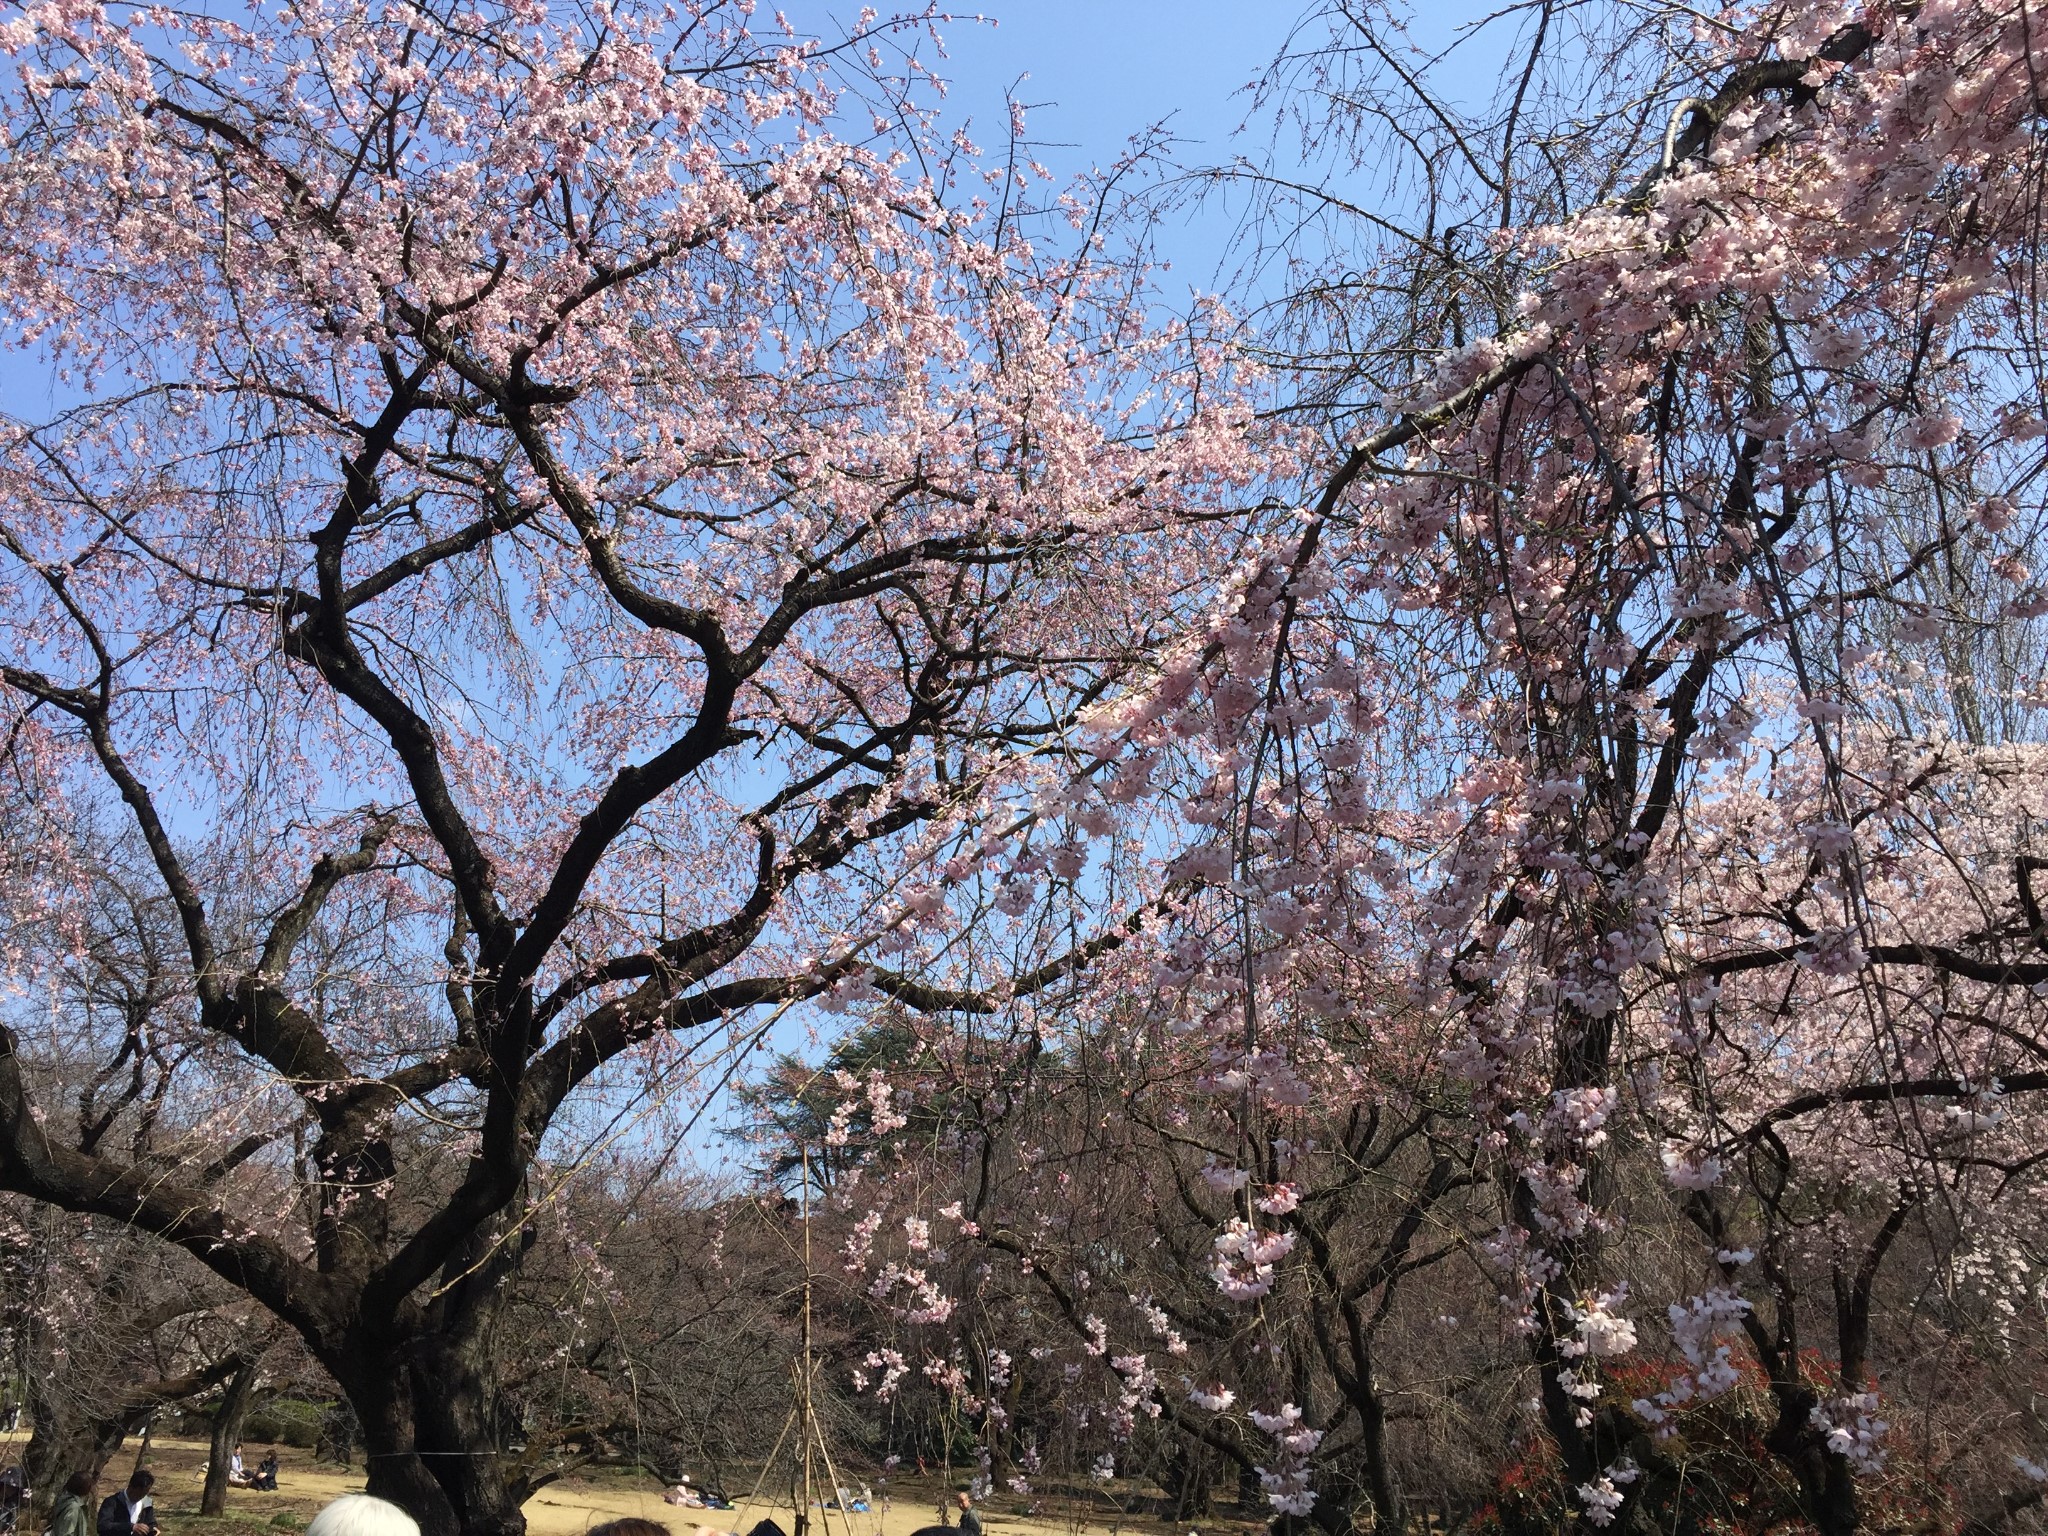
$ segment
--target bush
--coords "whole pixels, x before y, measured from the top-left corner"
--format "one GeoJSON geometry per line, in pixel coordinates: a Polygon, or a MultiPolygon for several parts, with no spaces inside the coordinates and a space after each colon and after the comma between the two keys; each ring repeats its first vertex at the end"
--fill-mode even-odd
{"type": "Polygon", "coordinates": [[[329,1405],[293,1398],[275,1398],[250,1413],[244,1427],[244,1440],[255,1443],[283,1444],[295,1448],[312,1450],[319,1444],[321,1423],[329,1405]]]}

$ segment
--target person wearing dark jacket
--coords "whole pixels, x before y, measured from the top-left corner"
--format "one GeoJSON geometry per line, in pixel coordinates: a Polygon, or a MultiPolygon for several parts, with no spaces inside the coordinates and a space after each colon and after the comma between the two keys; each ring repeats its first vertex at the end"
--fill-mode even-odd
{"type": "Polygon", "coordinates": [[[99,1508],[96,1523],[96,1536],[160,1536],[150,1494],[155,1476],[146,1469],[137,1469],[128,1481],[126,1487],[109,1495],[99,1508]]]}

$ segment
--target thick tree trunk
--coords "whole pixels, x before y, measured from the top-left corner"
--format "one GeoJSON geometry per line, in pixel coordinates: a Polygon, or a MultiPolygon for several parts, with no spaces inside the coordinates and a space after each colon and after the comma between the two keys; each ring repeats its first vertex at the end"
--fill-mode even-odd
{"type": "Polygon", "coordinates": [[[426,1454],[427,1468],[459,1516],[462,1536],[524,1536],[525,1523],[508,1461],[498,1441],[488,1352],[481,1338],[467,1328],[460,1333],[432,1335],[416,1344],[411,1367],[418,1446],[426,1454]]]}
{"type": "Polygon", "coordinates": [[[523,1198],[482,1226],[444,1268],[440,1287],[415,1332],[359,1325],[342,1355],[325,1361],[351,1401],[365,1443],[369,1492],[401,1505],[419,1522],[423,1536],[525,1536],[522,1506],[525,1487],[500,1441],[492,1346],[505,1283],[531,1245],[531,1234],[520,1230],[523,1198]]]}
{"type": "Polygon", "coordinates": [[[494,1367],[494,1338],[507,1283],[531,1246],[534,1233],[523,1228],[524,1190],[517,1199],[476,1231],[444,1268],[441,1287],[428,1314],[428,1329],[414,1343],[409,1359],[417,1448],[426,1455],[426,1467],[458,1515],[463,1536],[524,1536],[523,1481],[517,1478],[498,1431],[501,1421],[494,1367]]]}
{"type": "Polygon", "coordinates": [[[224,1514],[231,1455],[240,1439],[257,1380],[258,1362],[251,1357],[241,1363],[225,1389],[220,1409],[214,1420],[210,1444],[210,1456],[202,1493],[201,1515],[218,1516],[224,1514]]]}
{"type": "Polygon", "coordinates": [[[344,1374],[328,1364],[349,1397],[361,1427],[365,1451],[368,1493],[400,1505],[418,1522],[423,1536],[462,1536],[463,1524],[460,1514],[427,1467],[416,1442],[412,1386],[402,1353],[384,1351],[364,1354],[352,1362],[343,1362],[344,1374]]]}
{"type": "Polygon", "coordinates": [[[140,1407],[122,1415],[94,1418],[62,1413],[38,1403],[33,1429],[23,1456],[23,1472],[31,1490],[29,1518],[21,1528],[40,1530],[47,1517],[62,1483],[75,1472],[86,1471],[97,1481],[129,1435],[151,1409],[140,1407]]]}
{"type": "Polygon", "coordinates": [[[1165,1497],[1160,1513],[1162,1518],[1178,1522],[1207,1518],[1211,1511],[1211,1492],[1214,1468],[1212,1455],[1206,1446],[1188,1436],[1177,1437],[1161,1479],[1165,1497]]]}

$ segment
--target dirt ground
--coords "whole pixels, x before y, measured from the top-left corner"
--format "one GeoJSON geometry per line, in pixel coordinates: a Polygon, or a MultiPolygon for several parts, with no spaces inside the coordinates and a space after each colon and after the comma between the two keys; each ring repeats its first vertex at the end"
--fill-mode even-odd
{"type": "MultiPolygon", "coordinates": [[[[156,1440],[148,1459],[159,1480],[154,1496],[166,1536],[253,1536],[257,1529],[299,1530],[329,1499],[364,1490],[364,1471],[314,1461],[310,1452],[278,1445],[281,1466],[277,1493],[229,1489],[226,1518],[218,1522],[197,1516],[208,1446],[199,1441],[156,1440]]],[[[787,1498],[776,1504],[768,1498],[727,1511],[692,1510],[665,1505],[661,1488],[645,1475],[605,1471],[592,1476],[566,1479],[542,1489],[524,1508],[531,1536],[577,1536],[603,1521],[630,1515],[657,1521],[678,1536],[720,1536],[727,1532],[746,1533],[761,1519],[772,1519],[787,1532],[794,1526],[787,1498]]],[[[998,1497],[980,1507],[989,1536],[1229,1536],[1249,1528],[1227,1518],[1179,1527],[1139,1513],[1125,1518],[1106,1508],[1025,1514],[1022,1499],[998,1497]]],[[[888,1509],[864,1513],[814,1512],[812,1536],[905,1536],[935,1520],[941,1489],[937,1481],[892,1480],[888,1509]]],[[[102,1488],[112,1488],[134,1463],[133,1441],[110,1463],[102,1488]]],[[[19,1460],[22,1436],[0,1436],[0,1466],[19,1460]]],[[[254,1442],[244,1445],[245,1462],[253,1466],[271,1448],[254,1442]]]]}

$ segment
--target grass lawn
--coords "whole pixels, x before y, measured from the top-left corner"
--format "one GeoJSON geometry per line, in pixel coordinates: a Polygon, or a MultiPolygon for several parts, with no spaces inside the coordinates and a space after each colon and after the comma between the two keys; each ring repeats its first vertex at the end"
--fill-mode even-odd
{"type": "MultiPolygon", "coordinates": [[[[224,1516],[210,1519],[197,1514],[208,1447],[203,1441],[153,1440],[149,1462],[159,1478],[154,1497],[166,1536],[270,1536],[302,1528],[325,1503],[342,1494],[364,1491],[364,1470],[314,1461],[310,1452],[279,1445],[279,1490],[273,1494],[230,1488],[224,1516]]],[[[760,1502],[725,1511],[679,1509],[662,1503],[662,1488],[648,1475],[633,1470],[602,1469],[543,1487],[524,1507],[530,1536],[575,1536],[604,1521],[629,1514],[657,1521],[679,1536],[746,1531],[765,1517],[791,1532],[794,1518],[785,1491],[778,1501],[764,1488],[760,1502]]],[[[1030,1515],[1022,1498],[999,1494],[980,1508],[990,1536],[1230,1536],[1263,1529],[1261,1524],[1224,1517],[1182,1525],[1159,1521],[1148,1513],[1119,1514],[1108,1500],[1050,1500],[1030,1515]]],[[[814,1512],[811,1536],[904,1536],[934,1521],[943,1490],[938,1479],[891,1478],[889,1509],[865,1513],[814,1512]]],[[[132,1442],[112,1462],[101,1482],[103,1493],[132,1467],[135,1448],[132,1442]]],[[[0,1466],[18,1460],[23,1436],[0,1437],[0,1466]]],[[[270,1447],[251,1441],[244,1446],[245,1463],[253,1467],[270,1447]]],[[[1138,1490],[1111,1489],[1123,1493],[1136,1505],[1138,1490]]]]}

